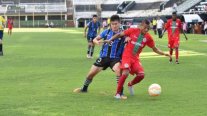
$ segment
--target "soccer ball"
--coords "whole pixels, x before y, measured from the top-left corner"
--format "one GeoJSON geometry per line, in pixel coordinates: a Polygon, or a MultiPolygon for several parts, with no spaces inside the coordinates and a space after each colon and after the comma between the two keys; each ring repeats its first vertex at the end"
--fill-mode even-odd
{"type": "Polygon", "coordinates": [[[150,96],[159,96],[161,93],[161,86],[159,84],[153,83],[155,84],[151,84],[148,89],[148,92],[150,96]]]}

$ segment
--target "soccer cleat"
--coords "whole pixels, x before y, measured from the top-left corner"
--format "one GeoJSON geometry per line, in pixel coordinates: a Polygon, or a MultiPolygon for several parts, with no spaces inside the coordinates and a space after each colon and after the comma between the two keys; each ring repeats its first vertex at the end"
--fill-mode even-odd
{"type": "Polygon", "coordinates": [[[0,52],[0,56],[3,56],[3,52],[0,52]]]}
{"type": "Polygon", "coordinates": [[[175,63],[177,64],[181,64],[177,61],[175,63]]]}
{"type": "Polygon", "coordinates": [[[115,99],[119,99],[126,100],[128,98],[126,96],[118,94],[117,93],[114,97],[115,99]]]}
{"type": "Polygon", "coordinates": [[[82,88],[77,88],[72,91],[75,93],[84,93],[88,91],[83,91],[82,88]]]}
{"type": "Polygon", "coordinates": [[[134,90],[133,86],[130,85],[130,81],[128,84],[128,87],[130,95],[134,95],[134,90]]]}
{"type": "Polygon", "coordinates": [[[88,53],[87,56],[88,60],[90,57],[90,55],[88,53]]]}
{"type": "Polygon", "coordinates": [[[121,95],[121,99],[126,100],[127,98],[127,96],[121,95]]]}

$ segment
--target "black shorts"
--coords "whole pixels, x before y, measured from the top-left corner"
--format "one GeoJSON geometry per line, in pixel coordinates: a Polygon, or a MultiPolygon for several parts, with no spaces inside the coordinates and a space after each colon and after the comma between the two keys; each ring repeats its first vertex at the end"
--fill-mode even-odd
{"type": "Polygon", "coordinates": [[[95,37],[91,37],[87,36],[88,43],[89,42],[93,42],[93,39],[97,38],[95,37]]]}
{"type": "Polygon", "coordinates": [[[95,66],[99,67],[103,67],[103,70],[106,70],[109,66],[113,71],[113,67],[115,64],[120,62],[120,59],[116,58],[98,58],[94,64],[95,66]]]}
{"type": "Polygon", "coordinates": [[[3,30],[0,30],[0,38],[2,41],[3,37],[3,30]]]}
{"type": "Polygon", "coordinates": [[[153,30],[156,30],[156,25],[153,25],[153,30]]]}

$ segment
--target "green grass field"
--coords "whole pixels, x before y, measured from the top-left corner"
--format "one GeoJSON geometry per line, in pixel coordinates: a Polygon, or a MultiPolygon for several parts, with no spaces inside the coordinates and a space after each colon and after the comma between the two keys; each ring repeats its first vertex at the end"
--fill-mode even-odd
{"type": "MultiPolygon", "coordinates": [[[[152,52],[149,48],[145,48],[141,56],[141,60],[145,70],[146,75],[144,80],[139,84],[135,86],[135,96],[130,96],[126,88],[125,93],[128,97],[126,101],[113,99],[116,89],[116,81],[114,73],[109,69],[100,73],[89,87],[89,92],[80,94],[73,93],[73,88],[81,87],[90,68],[99,54],[100,47],[96,47],[95,59],[86,59],[86,52],[87,44],[82,35],[83,29],[51,29],[45,28],[43,29],[13,29],[15,31],[11,37],[8,36],[5,29],[4,42],[4,56],[0,58],[0,116],[75,116],[159,116],[207,116],[206,108],[207,104],[207,36],[201,35],[188,35],[190,41],[186,41],[182,36],[180,50],[180,64],[169,64],[167,57],[159,56],[152,52]],[[150,97],[147,92],[148,86],[153,83],[159,83],[162,87],[162,94],[158,97],[150,97]]],[[[165,34],[165,38],[161,40],[154,36],[157,46],[161,49],[167,52],[167,40],[165,34]]],[[[127,80],[127,82],[133,78],[131,75],[127,80]]]]}

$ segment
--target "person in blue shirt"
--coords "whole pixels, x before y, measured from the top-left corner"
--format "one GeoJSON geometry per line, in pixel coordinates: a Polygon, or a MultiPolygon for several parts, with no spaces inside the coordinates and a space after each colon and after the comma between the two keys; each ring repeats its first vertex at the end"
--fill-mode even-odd
{"type": "MultiPolygon", "coordinates": [[[[120,24],[120,19],[118,15],[114,15],[109,19],[111,19],[110,28],[105,30],[93,40],[94,43],[98,45],[102,45],[102,49],[101,49],[99,58],[96,61],[92,66],[87,76],[82,88],[78,88],[74,89],[74,92],[78,93],[83,92],[87,92],[89,84],[90,84],[95,76],[102,70],[104,70],[108,68],[109,67],[114,71],[117,77],[117,82],[118,82],[120,75],[120,64],[121,58],[125,44],[125,40],[126,39],[122,38],[117,39],[110,44],[104,43],[103,42],[104,40],[108,40],[109,39],[114,35],[121,32],[120,28],[119,30],[120,24]]],[[[125,97],[123,94],[123,89],[122,91],[122,98],[125,99],[125,97]]]]}
{"type": "Polygon", "coordinates": [[[95,48],[93,41],[93,40],[97,35],[97,30],[99,34],[100,30],[100,22],[99,24],[97,15],[93,15],[93,17],[92,21],[89,22],[86,26],[84,32],[84,37],[87,37],[88,43],[88,44],[87,58],[93,58],[94,46],[95,48]],[[87,36],[86,34],[87,32],[87,36]]]}

